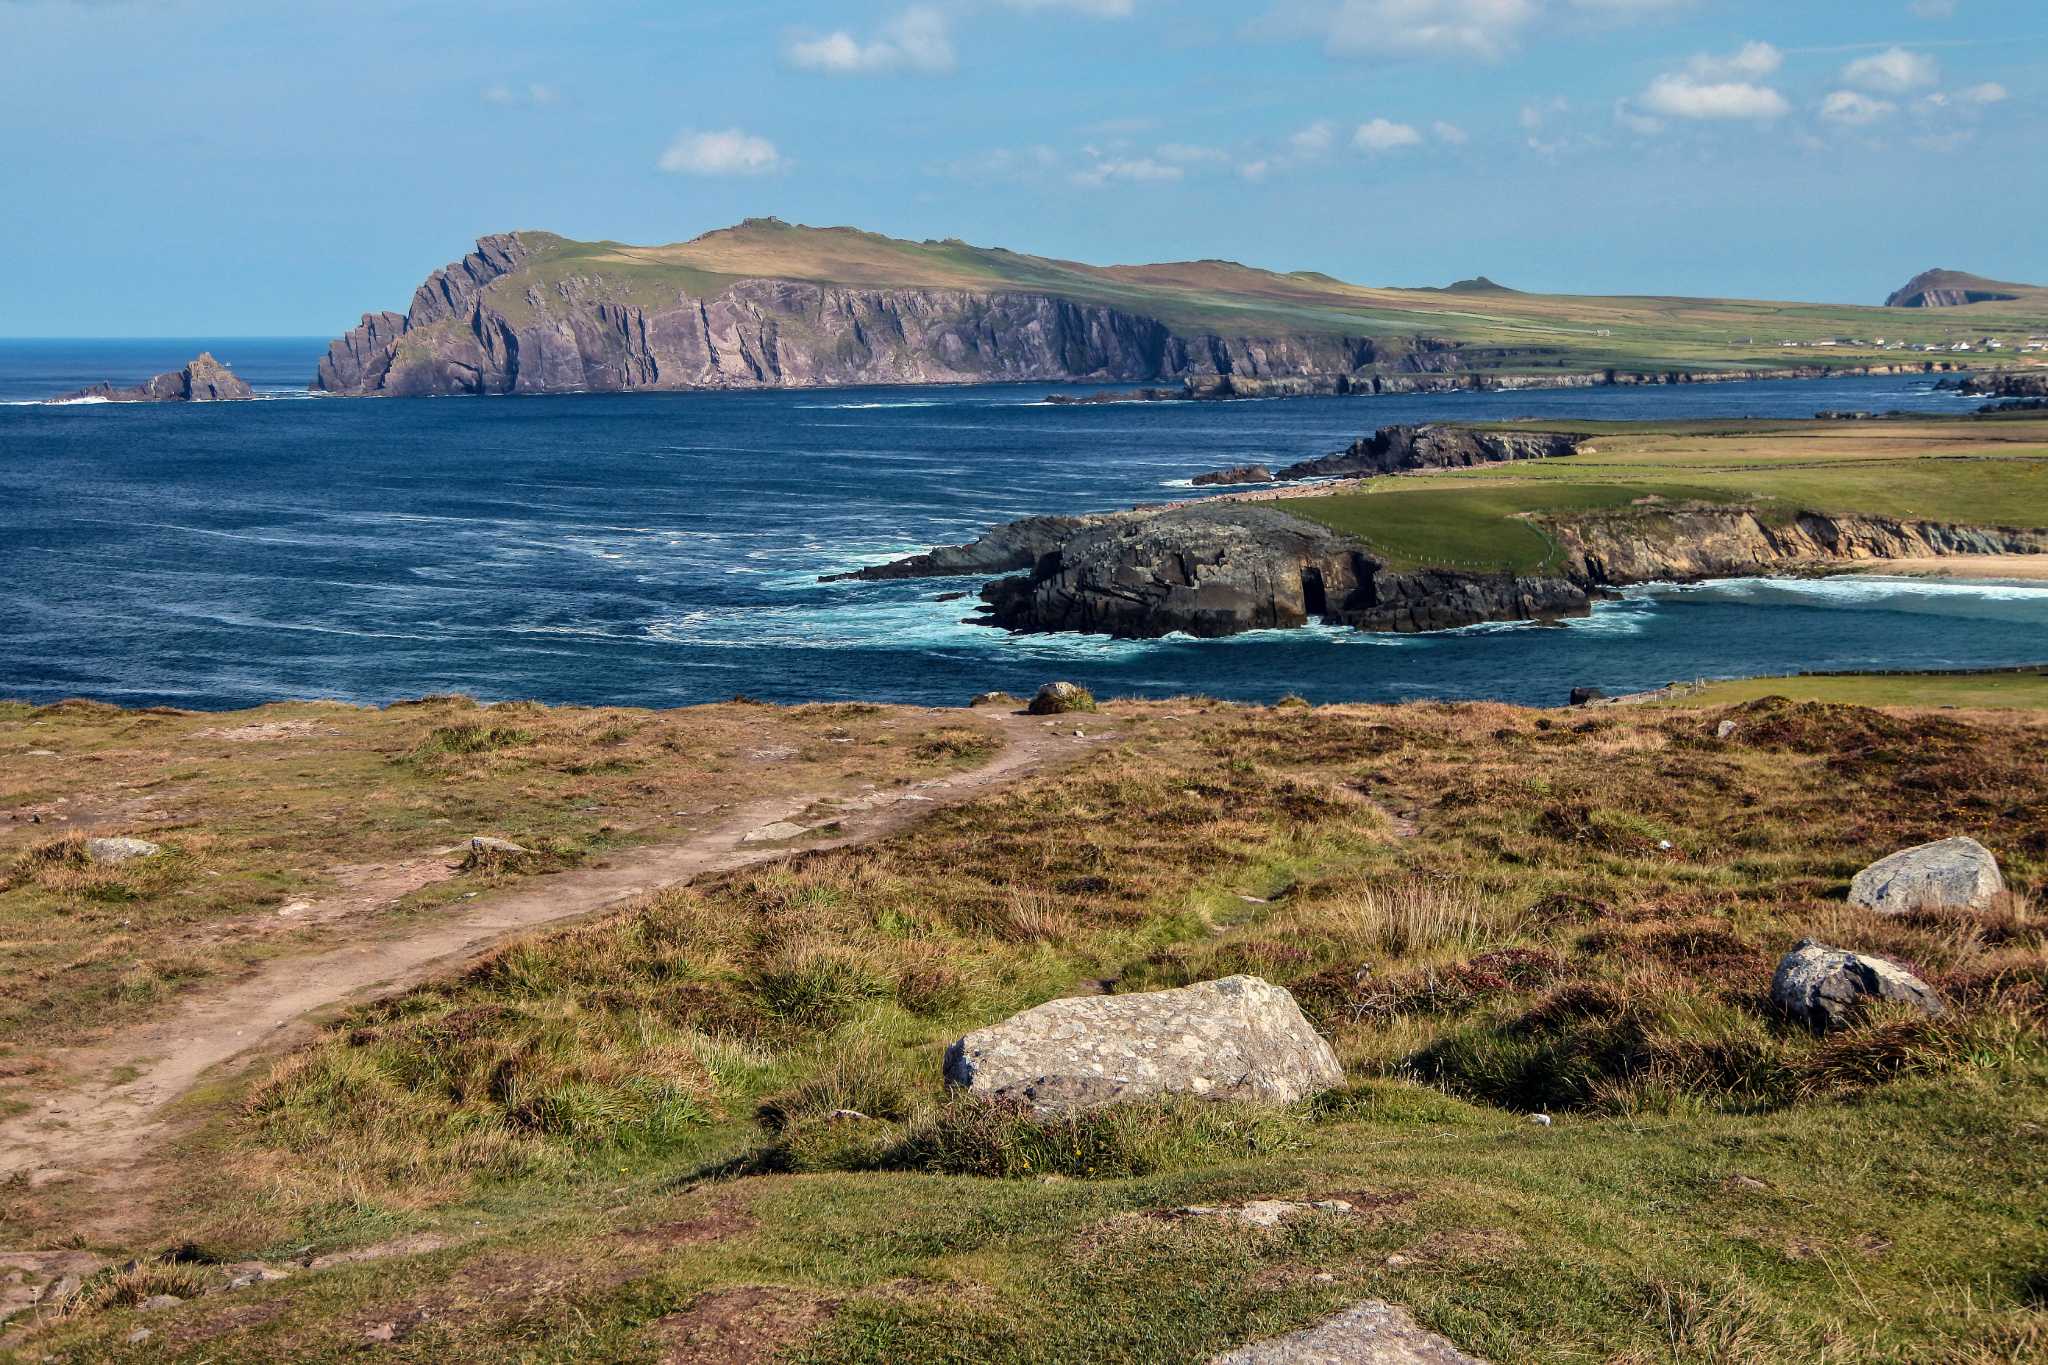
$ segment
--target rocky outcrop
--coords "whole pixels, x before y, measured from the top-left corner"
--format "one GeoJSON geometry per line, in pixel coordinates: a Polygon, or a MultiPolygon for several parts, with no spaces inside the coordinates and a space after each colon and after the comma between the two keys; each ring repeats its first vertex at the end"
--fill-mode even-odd
{"type": "Polygon", "coordinates": [[[1243,464],[1195,475],[1191,481],[1194,486],[1222,486],[1255,483],[1270,483],[1275,478],[1269,467],[1263,464],[1243,464]]]}
{"type": "Polygon", "coordinates": [[[1590,601],[1583,589],[1561,578],[1434,570],[1394,571],[1351,538],[1263,503],[1217,500],[1110,518],[1081,530],[1039,561],[1029,574],[995,581],[982,589],[987,624],[1023,632],[1071,631],[1140,639],[1180,633],[1207,638],[1321,622],[1369,630],[1408,632],[1447,629],[1493,620],[1546,618],[1585,612],[1590,601]]]}
{"type": "Polygon", "coordinates": [[[1783,519],[1740,506],[1642,507],[1545,520],[1543,525],[1567,552],[1569,576],[1589,587],[1755,575],[1891,559],[1977,554],[2012,555],[2048,553],[2048,532],[2013,528],[1986,528],[1868,516],[1803,512],[1783,519]]]}
{"type": "Polygon", "coordinates": [[[1887,856],[1859,872],[1852,881],[1849,904],[1895,916],[1924,910],[1982,910],[1991,907],[2007,888],[1994,855],[1974,838],[1956,837],[1909,848],[1887,856]]]}
{"type": "Polygon", "coordinates": [[[1257,977],[1235,976],[1183,988],[1123,996],[1095,996],[1051,1001],[959,1039],[945,1055],[947,1083],[978,1097],[1055,1111],[1169,1096],[1291,1104],[1340,1083],[1344,1074],[1328,1044],[1313,1030],[1290,993],[1257,977]]]}
{"type": "Polygon", "coordinates": [[[1372,476],[1427,469],[1452,468],[1530,459],[1557,458],[1575,454],[1583,436],[1529,431],[1490,431],[1460,426],[1433,425],[1413,426],[1394,425],[1382,428],[1338,453],[1285,466],[1275,477],[1287,481],[1317,478],[1372,476]]]}
{"type": "Polygon", "coordinates": [[[1934,386],[1940,390],[1949,390],[1971,395],[2018,399],[2048,397],[2048,371],[1973,373],[1955,380],[1945,380],[1934,386]]]}
{"type": "Polygon", "coordinates": [[[1944,1008],[1932,988],[1900,964],[1875,956],[1846,951],[1805,939],[1782,959],[1775,972],[1771,988],[1772,1002],[1791,1019],[1816,1029],[1828,1029],[1848,1022],[1862,1002],[1886,1001],[1911,1006],[1928,1015],[1939,1015],[1944,1008]]]}
{"type": "Polygon", "coordinates": [[[1951,308],[1986,302],[2005,302],[2017,300],[2029,287],[2002,283],[1951,270],[1936,269],[1921,273],[1886,298],[1885,306],[1907,308],[1951,308]]]}
{"type": "Polygon", "coordinates": [[[250,386],[208,352],[203,352],[184,368],[156,375],[140,386],[122,387],[101,383],[64,395],[56,401],[67,402],[94,399],[116,402],[202,402],[248,399],[254,396],[250,386]]]}

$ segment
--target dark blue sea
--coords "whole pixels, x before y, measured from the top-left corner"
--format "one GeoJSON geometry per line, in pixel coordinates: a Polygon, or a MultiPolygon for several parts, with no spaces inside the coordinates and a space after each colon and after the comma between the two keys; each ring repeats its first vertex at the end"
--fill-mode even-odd
{"type": "Polygon", "coordinates": [[[1382,423],[1458,418],[1794,417],[1829,408],[1953,410],[1961,404],[1919,380],[1878,379],[1487,395],[1069,407],[1044,404],[1051,386],[441,400],[316,400],[303,394],[323,340],[190,338],[147,341],[0,341],[0,696],[223,708],[304,696],[375,702],[452,690],[487,698],[667,706],[744,695],[779,701],[861,698],[957,705],[976,692],[1068,678],[1110,695],[1342,699],[1489,698],[1552,704],[1580,683],[1627,690],[1683,679],[1825,669],[2002,665],[2048,658],[2048,585],[1935,583],[1866,578],[1643,589],[1564,626],[1496,626],[1418,638],[1315,629],[1206,641],[1011,636],[960,623],[970,602],[937,600],[976,583],[820,584],[818,576],[975,535],[996,521],[1031,513],[1104,509],[1174,496],[1189,474],[1231,463],[1288,461],[1337,449],[1382,423]],[[185,361],[205,346],[264,391],[264,402],[182,407],[34,402],[97,379],[132,382],[185,361]]]}

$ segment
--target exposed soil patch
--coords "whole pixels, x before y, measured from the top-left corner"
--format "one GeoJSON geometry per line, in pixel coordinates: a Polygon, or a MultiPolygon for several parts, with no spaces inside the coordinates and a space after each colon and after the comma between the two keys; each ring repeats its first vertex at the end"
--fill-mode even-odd
{"type": "Polygon", "coordinates": [[[809,1338],[832,1317],[838,1302],[793,1289],[763,1286],[745,1286],[704,1294],[682,1312],[662,1318],[649,1329],[661,1352],[659,1360],[675,1365],[744,1365],[769,1360],[789,1347],[809,1338]]]}

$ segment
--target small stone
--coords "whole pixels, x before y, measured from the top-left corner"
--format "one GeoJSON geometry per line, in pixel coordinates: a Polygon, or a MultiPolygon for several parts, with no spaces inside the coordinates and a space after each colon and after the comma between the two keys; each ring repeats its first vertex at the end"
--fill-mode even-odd
{"type": "Polygon", "coordinates": [[[136,859],[154,856],[162,851],[160,845],[144,840],[126,837],[101,837],[86,840],[85,854],[91,862],[107,865],[117,865],[136,859]]]}
{"type": "Polygon", "coordinates": [[[1553,1126],[1553,1117],[1546,1113],[1536,1113],[1530,1115],[1528,1120],[1530,1124],[1547,1128],[1553,1126]]]}
{"type": "Polygon", "coordinates": [[[1890,855],[1861,870],[1852,881],[1849,903],[1885,914],[1901,914],[1930,909],[1986,909],[2007,889],[1996,860],[1989,850],[1972,838],[1957,837],[1916,846],[1890,855]]]}
{"type": "Polygon", "coordinates": [[[1738,732],[1739,728],[1738,723],[1732,719],[1724,719],[1716,726],[1716,739],[1723,741],[1731,740],[1738,732]]]}
{"type": "Polygon", "coordinates": [[[166,1294],[159,1294],[144,1299],[138,1306],[139,1310],[145,1312],[156,1312],[176,1307],[184,1301],[180,1296],[166,1294]]]}
{"type": "Polygon", "coordinates": [[[125,1343],[131,1345],[137,1345],[147,1341],[154,1335],[150,1328],[137,1328],[126,1335],[124,1339],[125,1343]]]}
{"type": "Polygon", "coordinates": [[[488,836],[473,836],[468,843],[472,856],[485,853],[493,853],[501,855],[520,855],[530,853],[532,850],[506,839],[488,836]]]}
{"type": "Polygon", "coordinates": [[[797,838],[807,833],[807,828],[788,821],[777,821],[758,828],[742,836],[741,843],[775,842],[797,838]]]}
{"type": "Polygon", "coordinates": [[[77,1294],[82,1285],[82,1279],[76,1275],[65,1275],[46,1287],[38,1301],[45,1305],[60,1305],[77,1294]]]}
{"type": "Polygon", "coordinates": [[[365,1329],[362,1334],[365,1340],[372,1342],[387,1343],[393,1341],[396,1336],[396,1325],[391,1323],[384,1323],[365,1329]]]}
{"type": "Polygon", "coordinates": [[[970,706],[975,708],[995,706],[1019,707],[1023,704],[1020,698],[1003,691],[989,691],[976,695],[970,702],[970,706]]]}

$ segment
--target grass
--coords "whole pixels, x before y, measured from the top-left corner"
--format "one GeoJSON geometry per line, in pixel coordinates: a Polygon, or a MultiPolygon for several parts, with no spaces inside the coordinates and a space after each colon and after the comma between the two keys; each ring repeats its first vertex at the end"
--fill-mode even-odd
{"type": "Polygon", "coordinates": [[[1661,506],[1704,504],[1752,508],[1767,521],[1784,521],[1801,512],[1859,514],[1989,527],[2048,528],[2048,421],[1986,423],[1930,420],[1881,423],[1706,423],[1598,428],[1576,456],[1470,470],[1450,470],[1369,482],[1361,491],[1286,499],[1283,509],[1362,539],[1399,568],[1442,567],[1539,572],[1560,567],[1559,549],[1544,524],[1616,514],[1647,519],[1661,506]]]}
{"type": "Polygon", "coordinates": [[[986,763],[1001,735],[976,720],[879,707],[772,708],[739,703],[669,712],[480,704],[463,698],[438,698],[379,709],[310,702],[230,714],[124,710],[80,701],[42,707],[0,702],[0,1086],[0,1092],[50,1073],[49,1046],[89,1043],[99,1032],[163,1010],[193,983],[232,974],[254,961],[370,930],[394,913],[426,913],[510,877],[557,871],[638,843],[686,837],[748,802],[793,793],[843,795],[986,763]],[[85,863],[81,831],[149,837],[167,852],[107,868],[85,863]],[[536,851],[533,856],[464,858],[471,834],[501,835],[536,851]],[[324,902],[344,905],[331,919],[280,909],[324,902]]]}
{"type": "MultiPolygon", "coordinates": [[[[374,1340],[413,1358],[647,1359],[701,1333],[769,1342],[808,1361],[1194,1359],[1371,1297],[1388,1298],[1491,1361],[1980,1361],[2035,1359],[2048,1343],[2048,1212],[2032,1138],[2048,1128],[2048,924],[2037,901],[2048,873],[2048,728],[2027,712],[1905,713],[1778,699],[1562,714],[1491,705],[1326,708],[1104,703],[1128,738],[1087,764],[933,816],[896,838],[669,889],[619,913],[512,945],[465,972],[349,1013],[194,1139],[160,1238],[220,1260],[432,1233],[449,1245],[194,1301],[149,1320],[169,1358],[344,1358],[374,1340]],[[1242,970],[1289,985],[1339,1053],[1345,1085],[1289,1111],[1164,1104],[1051,1120],[946,1095],[940,1053],[958,1034],[1065,993],[1177,986],[1242,970]],[[1807,934],[1911,963],[1951,1005],[1940,1021],[1877,1013],[1825,1037],[1778,1020],[1764,998],[1775,959],[1807,934]],[[1880,918],[1844,904],[1853,871],[1894,848],[1965,831],[1999,854],[2016,894],[1992,912],[1880,918]],[[1309,1214],[1266,1232],[1174,1211],[1256,1198],[1344,1199],[1354,1212],[1309,1214]],[[1404,838],[1387,810],[1412,811],[1420,832],[1404,838]]],[[[113,1306],[44,1331],[32,1351],[112,1352],[136,1320],[113,1306]]]]}

